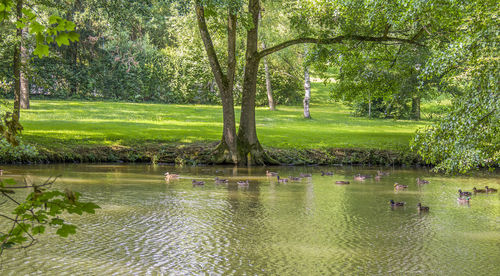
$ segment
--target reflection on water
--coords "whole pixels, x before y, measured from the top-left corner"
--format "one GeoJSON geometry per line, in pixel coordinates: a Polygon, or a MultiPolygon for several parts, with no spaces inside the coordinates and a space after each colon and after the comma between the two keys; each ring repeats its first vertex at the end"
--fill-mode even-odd
{"type": "Polygon", "coordinates": [[[265,168],[238,169],[219,167],[174,168],[165,166],[131,165],[60,165],[44,166],[5,167],[5,177],[20,178],[27,175],[40,182],[48,176],[61,175],[56,186],[82,192],[85,199],[94,201],[103,208],[94,215],[67,217],[79,227],[76,235],[66,238],[49,235],[28,251],[9,251],[3,254],[2,275],[44,274],[55,275],[197,274],[203,272],[215,274],[297,274],[301,275],[322,274],[424,274],[457,275],[466,274],[493,275],[500,270],[500,198],[497,194],[472,196],[470,206],[457,204],[457,189],[470,190],[488,185],[499,189],[499,175],[477,175],[473,177],[448,177],[431,174],[423,170],[393,170],[379,181],[371,177],[365,181],[353,181],[354,174],[376,175],[376,169],[354,168],[329,168],[335,176],[321,176],[321,171],[328,168],[300,167],[280,167],[272,169],[284,177],[308,173],[313,175],[298,182],[278,183],[274,177],[265,177],[265,168]],[[165,182],[162,174],[167,171],[181,174],[181,179],[165,182]],[[418,201],[431,208],[428,214],[418,214],[416,207],[418,201]],[[389,199],[407,202],[404,208],[390,208],[389,199]],[[407,190],[394,192],[393,185],[395,181],[409,186],[407,190]],[[229,184],[214,184],[214,176],[229,179],[229,184]],[[207,181],[204,187],[192,187],[192,179],[207,181]],[[250,187],[238,187],[236,181],[250,179],[250,187]],[[416,177],[428,179],[431,184],[416,185],[416,177]],[[350,185],[334,185],[335,180],[350,180],[350,185]]]}

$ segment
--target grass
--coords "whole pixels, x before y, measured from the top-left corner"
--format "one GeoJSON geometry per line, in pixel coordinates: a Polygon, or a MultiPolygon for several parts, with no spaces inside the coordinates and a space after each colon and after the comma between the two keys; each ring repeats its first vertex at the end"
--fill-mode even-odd
{"type": "MultiPolygon", "coordinates": [[[[45,101],[31,101],[31,110],[23,110],[21,116],[24,129],[23,138],[26,142],[53,148],[75,145],[90,145],[127,146],[146,143],[180,143],[213,142],[221,139],[222,127],[222,111],[220,106],[200,105],[175,105],[107,102],[45,101]]],[[[257,127],[259,138],[264,147],[271,147],[287,149],[296,148],[361,148],[394,149],[406,146],[417,128],[425,126],[428,122],[424,121],[388,120],[352,117],[348,108],[338,103],[327,103],[328,89],[322,83],[314,83],[312,94],[311,113],[313,120],[303,119],[302,106],[278,106],[278,110],[273,112],[264,107],[257,108],[256,113],[257,127]]],[[[237,118],[239,118],[239,108],[236,108],[237,118]]]]}

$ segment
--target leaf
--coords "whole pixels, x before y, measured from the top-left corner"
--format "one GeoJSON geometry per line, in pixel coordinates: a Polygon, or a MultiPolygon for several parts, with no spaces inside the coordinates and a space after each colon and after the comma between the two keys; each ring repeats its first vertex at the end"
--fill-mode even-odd
{"type": "Polygon", "coordinates": [[[88,203],[84,203],[82,207],[81,207],[83,211],[89,213],[93,214],[95,213],[95,209],[100,209],[100,205],[99,207],[97,204],[90,202],[88,203]]]}
{"type": "Polygon", "coordinates": [[[45,27],[36,21],[32,21],[30,25],[29,32],[29,33],[34,34],[42,34],[45,29],[45,27]]]}
{"type": "Polygon", "coordinates": [[[75,29],[76,25],[74,22],[66,20],[65,23],[65,29],[68,31],[73,31],[75,29]]]}
{"type": "Polygon", "coordinates": [[[33,53],[36,55],[38,55],[39,58],[41,58],[45,56],[48,56],[49,52],[49,46],[44,44],[37,44],[37,45],[33,53]]]}
{"type": "Polygon", "coordinates": [[[62,237],[66,237],[70,234],[75,234],[76,232],[76,227],[77,226],[68,224],[64,224],[56,231],[56,235],[57,234],[62,237]]]}
{"type": "Polygon", "coordinates": [[[36,226],[32,228],[32,233],[33,235],[40,234],[44,233],[45,229],[45,226],[41,225],[37,226],[36,226]]]}
{"type": "Polygon", "coordinates": [[[50,23],[48,24],[54,24],[61,20],[62,20],[61,17],[55,15],[51,15],[49,18],[48,22],[50,23]]]}
{"type": "Polygon", "coordinates": [[[58,45],[58,46],[65,45],[69,45],[69,34],[67,33],[61,33],[57,36],[56,36],[55,40],[58,45]]]}
{"type": "Polygon", "coordinates": [[[16,24],[16,28],[21,29],[25,27],[25,24],[23,22],[19,21],[17,21],[16,24]]]}
{"type": "Polygon", "coordinates": [[[49,224],[52,225],[62,225],[64,224],[64,220],[57,218],[53,218],[49,224]]]}
{"type": "Polygon", "coordinates": [[[69,32],[68,33],[69,40],[70,40],[74,42],[79,41],[80,36],[81,35],[73,31],[69,32]]]}

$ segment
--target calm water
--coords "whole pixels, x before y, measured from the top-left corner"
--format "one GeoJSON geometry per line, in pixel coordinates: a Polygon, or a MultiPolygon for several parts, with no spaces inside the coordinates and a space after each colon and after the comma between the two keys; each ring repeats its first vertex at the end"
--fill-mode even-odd
{"type": "Polygon", "coordinates": [[[44,166],[5,167],[5,177],[21,178],[27,175],[35,181],[41,181],[49,176],[62,175],[56,186],[60,188],[68,187],[84,194],[84,199],[94,201],[103,208],[94,215],[66,217],[79,227],[77,234],[68,238],[60,238],[51,234],[27,251],[7,251],[2,258],[1,275],[41,274],[46,275],[154,275],[163,274],[188,275],[204,273],[216,274],[331,275],[345,274],[500,275],[500,195],[494,194],[473,196],[469,206],[458,205],[456,200],[458,188],[469,191],[475,186],[500,188],[499,174],[480,174],[473,177],[449,177],[432,174],[425,170],[384,169],[392,174],[379,181],[369,179],[363,182],[353,181],[353,175],[358,173],[376,175],[376,168],[272,167],[283,176],[297,176],[301,173],[313,173],[312,177],[301,181],[283,184],[265,176],[265,168],[239,169],[224,167],[177,168],[164,166],[134,165],[60,165],[44,166]],[[179,173],[183,178],[166,183],[162,175],[167,171],[179,173]],[[390,199],[407,202],[407,207],[392,210],[388,203],[390,199]],[[418,214],[416,206],[419,201],[431,208],[428,214],[418,214]],[[229,185],[215,185],[213,180],[215,176],[231,179],[229,185]],[[393,182],[409,185],[408,190],[395,192],[393,182]],[[204,187],[192,187],[192,178],[207,181],[204,187]],[[421,186],[416,185],[416,177],[423,177],[432,183],[421,186]],[[237,187],[236,180],[251,180],[248,188],[237,187]],[[333,184],[335,180],[349,180],[352,184],[343,186],[333,184]],[[334,171],[335,176],[321,176],[320,170],[334,171]]]}

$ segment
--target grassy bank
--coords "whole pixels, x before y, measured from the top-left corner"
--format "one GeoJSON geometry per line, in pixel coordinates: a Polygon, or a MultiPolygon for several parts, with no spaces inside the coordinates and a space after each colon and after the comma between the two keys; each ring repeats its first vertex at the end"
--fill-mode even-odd
{"type": "MultiPolygon", "coordinates": [[[[152,149],[161,145],[168,146],[192,144],[211,145],[220,139],[222,130],[222,114],[220,106],[197,105],[177,105],[99,102],[55,101],[31,101],[31,110],[23,110],[21,117],[24,130],[22,137],[25,142],[34,145],[43,152],[51,154],[59,154],[96,148],[111,148],[121,149],[148,148],[152,149]]],[[[313,86],[311,110],[312,120],[302,119],[302,106],[278,106],[278,110],[273,112],[264,107],[256,108],[256,118],[259,138],[264,147],[277,150],[336,149],[351,149],[396,151],[406,147],[416,129],[427,125],[426,121],[387,120],[352,117],[347,107],[338,103],[328,103],[327,98],[328,91],[324,85],[317,83],[313,86]]],[[[239,118],[239,108],[236,108],[237,118],[239,118]]]]}

